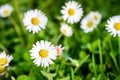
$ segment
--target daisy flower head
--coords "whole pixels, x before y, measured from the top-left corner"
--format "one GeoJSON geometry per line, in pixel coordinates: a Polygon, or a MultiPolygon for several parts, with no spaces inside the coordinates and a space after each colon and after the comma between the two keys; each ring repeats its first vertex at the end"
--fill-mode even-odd
{"type": "Polygon", "coordinates": [[[53,64],[53,60],[55,60],[57,55],[57,52],[55,48],[51,43],[51,42],[46,41],[42,40],[40,41],[38,41],[35,43],[30,51],[31,55],[30,53],[31,57],[31,59],[34,59],[33,63],[34,63],[38,66],[46,67],[50,65],[51,64],[53,64]]]}
{"type": "Polygon", "coordinates": [[[29,32],[38,33],[40,31],[42,30],[40,29],[45,29],[46,25],[47,25],[48,19],[42,11],[40,10],[34,9],[36,10],[30,10],[28,11],[24,14],[23,23],[26,27],[26,28],[29,32]]]}
{"type": "Polygon", "coordinates": [[[96,24],[99,24],[101,20],[102,16],[98,11],[94,12],[95,11],[91,11],[88,15],[89,17],[94,19],[96,24]]]}
{"type": "Polygon", "coordinates": [[[67,1],[69,2],[65,3],[65,6],[62,6],[62,8],[61,12],[63,20],[69,22],[67,23],[71,23],[71,24],[79,22],[83,14],[83,11],[80,4],[78,2],[72,1],[67,1]]]}
{"type": "Polygon", "coordinates": [[[81,26],[80,24],[81,30],[82,28],[85,33],[91,32],[95,29],[93,28],[96,28],[95,20],[94,19],[89,17],[90,16],[86,16],[81,22],[81,26]]]}
{"type": "Polygon", "coordinates": [[[7,67],[5,66],[0,65],[0,76],[3,76],[5,73],[7,69],[7,67]]]}
{"type": "Polygon", "coordinates": [[[11,12],[12,14],[13,8],[10,4],[5,4],[1,6],[0,9],[0,16],[4,18],[5,17],[6,17],[10,16],[11,12]]]}
{"type": "Polygon", "coordinates": [[[10,71],[10,66],[8,66],[0,65],[0,77],[6,74],[9,69],[10,71]]]}
{"type": "Polygon", "coordinates": [[[55,46],[57,52],[57,56],[60,56],[61,55],[63,50],[64,50],[64,46],[63,48],[62,45],[57,45],[59,46],[55,46]]]}
{"type": "Polygon", "coordinates": [[[9,66],[10,61],[13,59],[12,55],[6,55],[5,51],[4,51],[0,53],[0,65],[5,66],[9,66]]]}
{"type": "Polygon", "coordinates": [[[68,25],[63,23],[62,25],[61,23],[61,28],[60,29],[61,33],[68,37],[72,36],[73,32],[71,26],[68,25]]]}
{"type": "Polygon", "coordinates": [[[114,37],[118,35],[120,38],[120,15],[116,16],[111,17],[108,21],[107,19],[106,30],[111,33],[111,35],[115,36],[114,37]]]}

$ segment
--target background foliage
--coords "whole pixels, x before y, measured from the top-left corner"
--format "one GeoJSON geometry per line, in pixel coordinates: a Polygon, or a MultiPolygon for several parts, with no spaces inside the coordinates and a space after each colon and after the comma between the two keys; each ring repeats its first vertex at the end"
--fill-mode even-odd
{"type": "Polygon", "coordinates": [[[98,27],[92,32],[87,34],[83,32],[80,28],[80,23],[77,23],[73,25],[72,26],[74,32],[72,37],[68,37],[62,36],[58,43],[64,45],[65,49],[61,57],[58,57],[54,65],[52,65],[44,71],[43,68],[37,66],[33,64],[31,58],[30,60],[30,55],[29,51],[34,43],[39,40],[46,40],[50,41],[55,44],[55,42],[57,39],[60,33],[60,24],[62,21],[60,12],[61,8],[68,0],[0,0],[0,5],[6,4],[7,3],[11,4],[14,8],[14,10],[11,16],[7,18],[0,18],[0,49],[1,51],[5,50],[8,54],[12,54],[14,58],[11,63],[11,68],[5,76],[0,79],[5,80],[58,80],[120,80],[120,62],[118,56],[119,50],[118,38],[116,37],[112,37],[105,29],[106,20],[115,15],[120,15],[120,0],[74,0],[81,4],[84,11],[84,13],[83,17],[91,11],[99,11],[102,15],[102,20],[98,27]],[[26,11],[30,10],[31,9],[39,9],[43,11],[46,15],[48,18],[48,23],[46,29],[41,31],[37,34],[32,34],[25,30],[25,28],[22,23],[23,16],[26,11]]]}

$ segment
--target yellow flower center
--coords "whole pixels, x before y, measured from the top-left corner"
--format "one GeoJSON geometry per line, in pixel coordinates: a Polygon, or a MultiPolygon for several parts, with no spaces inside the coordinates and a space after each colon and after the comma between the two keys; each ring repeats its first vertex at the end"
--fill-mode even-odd
{"type": "Polygon", "coordinates": [[[4,10],[3,12],[6,16],[9,12],[9,10],[4,10]]]}
{"type": "Polygon", "coordinates": [[[64,34],[67,34],[67,30],[65,28],[63,31],[64,34]]]}
{"type": "Polygon", "coordinates": [[[87,25],[90,29],[93,25],[93,22],[92,21],[88,21],[87,25]]]}
{"type": "Polygon", "coordinates": [[[114,28],[117,30],[120,30],[120,22],[114,24],[114,28]]]}
{"type": "Polygon", "coordinates": [[[98,20],[98,18],[95,14],[94,16],[94,19],[97,20],[98,20]]]}
{"type": "Polygon", "coordinates": [[[71,16],[73,16],[75,14],[75,10],[71,8],[71,9],[68,10],[68,14],[71,16]]]}
{"type": "Polygon", "coordinates": [[[4,67],[0,65],[0,73],[1,73],[5,71],[5,67],[4,67]]]}
{"type": "Polygon", "coordinates": [[[48,51],[44,49],[41,49],[39,52],[40,57],[45,58],[48,56],[48,51]]]}
{"type": "Polygon", "coordinates": [[[1,58],[0,61],[0,63],[4,65],[5,64],[7,64],[7,59],[5,58],[1,58]]]}
{"type": "Polygon", "coordinates": [[[32,18],[32,20],[31,21],[33,25],[38,25],[40,22],[38,18],[32,18]]]}

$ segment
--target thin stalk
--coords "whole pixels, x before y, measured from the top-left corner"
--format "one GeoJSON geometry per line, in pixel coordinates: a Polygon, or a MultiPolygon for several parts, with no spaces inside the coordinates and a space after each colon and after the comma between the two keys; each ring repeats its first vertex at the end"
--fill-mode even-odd
{"type": "Polygon", "coordinates": [[[75,80],[74,77],[73,67],[72,69],[71,67],[71,74],[72,80],[75,80]]]}
{"type": "Polygon", "coordinates": [[[30,49],[33,44],[35,40],[35,35],[33,34],[31,34],[27,36],[28,42],[26,42],[30,44],[27,45],[27,49],[30,49]]]}
{"type": "MultiPolygon", "coordinates": [[[[117,71],[119,71],[119,68],[116,60],[114,55],[113,54],[115,53],[110,53],[110,55],[115,65],[117,71]]],[[[111,43],[109,39],[109,45],[112,52],[113,52],[112,44],[111,43]]]]}
{"type": "Polygon", "coordinates": [[[119,61],[118,62],[120,67],[120,37],[118,37],[118,45],[119,49],[118,47],[119,53],[119,61]]]}
{"type": "Polygon", "coordinates": [[[102,58],[103,60],[102,56],[102,52],[100,39],[98,39],[98,41],[99,53],[100,62],[100,66],[101,74],[103,73],[103,62],[102,58]]]}
{"type": "Polygon", "coordinates": [[[92,55],[92,63],[94,71],[95,77],[97,74],[95,62],[95,57],[93,52],[92,55]]]}
{"type": "Polygon", "coordinates": [[[56,44],[57,46],[58,42],[62,36],[62,34],[60,34],[57,39],[55,44],[56,44]]]}
{"type": "Polygon", "coordinates": [[[26,34],[27,34],[27,33],[23,24],[22,21],[21,15],[22,15],[18,7],[19,5],[19,0],[13,0],[14,2],[14,4],[15,10],[19,19],[20,24],[22,27],[23,32],[26,34]]]}
{"type": "Polygon", "coordinates": [[[4,48],[6,47],[0,43],[0,49],[4,50],[4,51],[8,53],[10,52],[6,49],[8,48],[4,48]]]}
{"type": "Polygon", "coordinates": [[[22,45],[24,46],[24,40],[23,40],[21,32],[17,24],[13,18],[9,16],[8,18],[9,18],[12,23],[14,28],[16,32],[19,37],[21,44],[22,45]]]}

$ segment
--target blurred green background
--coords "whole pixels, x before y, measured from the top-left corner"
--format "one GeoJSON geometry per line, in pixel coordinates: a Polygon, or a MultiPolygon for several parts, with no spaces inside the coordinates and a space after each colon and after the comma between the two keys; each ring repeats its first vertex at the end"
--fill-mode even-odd
{"type": "Polygon", "coordinates": [[[80,3],[83,9],[84,13],[82,18],[87,15],[90,11],[98,11],[102,14],[102,18],[101,22],[98,26],[93,32],[85,34],[80,27],[80,22],[76,23],[77,24],[72,25],[73,31],[73,35],[72,37],[68,37],[62,36],[62,37],[58,43],[58,44],[62,44],[65,48],[62,57],[60,57],[55,61],[55,65],[51,65],[49,69],[49,73],[41,72],[39,71],[43,69],[41,67],[37,67],[33,64],[31,59],[30,58],[29,51],[34,43],[39,40],[46,40],[50,41],[54,44],[60,34],[60,23],[64,21],[61,18],[60,10],[61,10],[63,5],[70,0],[0,0],[0,5],[6,4],[7,3],[12,5],[14,9],[10,17],[6,18],[0,18],[0,49],[1,51],[5,50],[8,54],[13,54],[14,58],[10,65],[11,65],[11,69],[5,76],[0,79],[5,80],[15,80],[13,79],[22,80],[45,80],[49,79],[58,80],[120,80],[120,65],[118,59],[118,38],[116,37],[112,37],[105,29],[106,21],[112,16],[116,15],[120,15],[120,0],[74,0],[79,3],[80,3]],[[27,31],[22,23],[23,16],[26,11],[30,10],[32,9],[38,9],[44,12],[48,18],[48,23],[45,30],[40,31],[38,34],[33,34],[27,31]],[[102,68],[103,73],[101,70],[100,59],[99,55],[100,51],[100,47],[101,47],[103,63],[102,68]],[[16,24],[18,24],[17,29],[20,33],[16,33],[16,24]],[[72,59],[70,62],[68,59],[70,56],[72,59]],[[96,68],[96,76],[93,69],[96,68]],[[95,61],[95,65],[93,65],[94,60],[95,61]],[[93,55],[95,60],[92,59],[93,55]]]}

